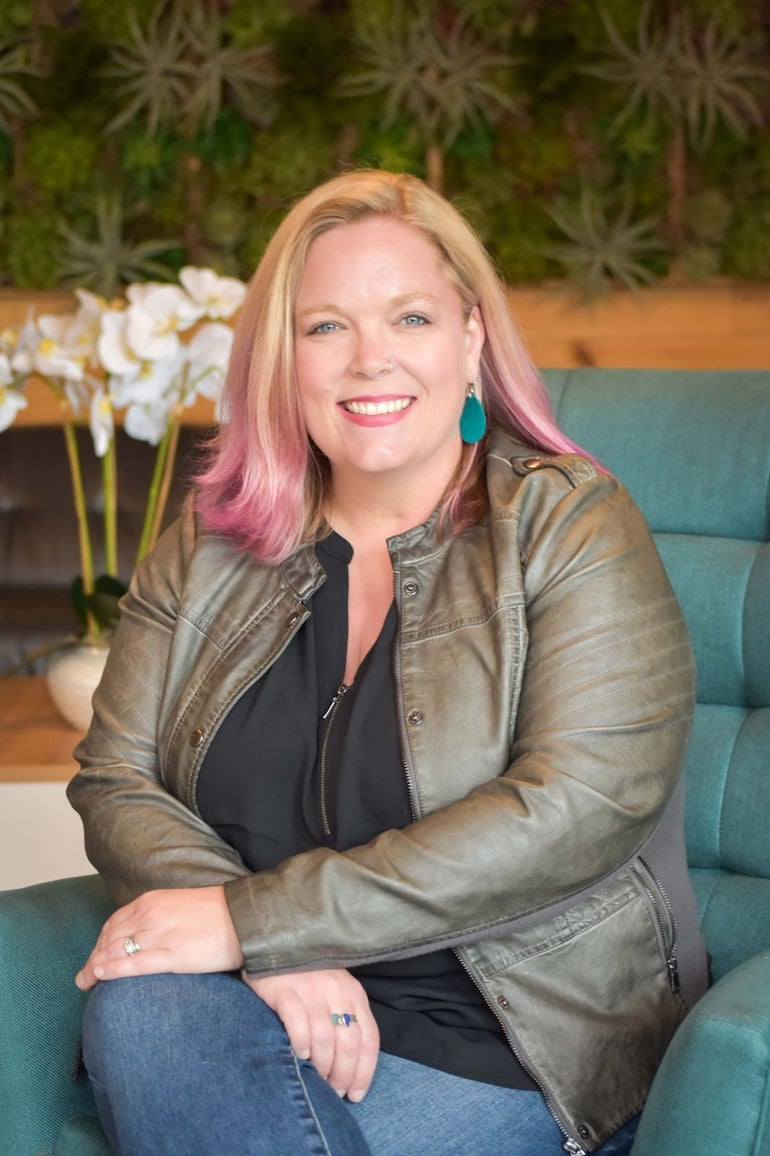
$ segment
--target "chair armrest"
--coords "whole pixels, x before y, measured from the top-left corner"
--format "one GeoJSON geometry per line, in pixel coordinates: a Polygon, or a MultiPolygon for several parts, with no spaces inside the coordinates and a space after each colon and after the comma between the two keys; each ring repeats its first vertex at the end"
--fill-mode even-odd
{"type": "Polygon", "coordinates": [[[99,877],[94,875],[56,881],[0,893],[0,1081],[0,1129],[5,1153],[50,1153],[66,1120],[96,1112],[87,1079],[74,1080],[85,995],[75,987],[74,976],[84,962],[113,906],[99,877]]]}
{"type": "Polygon", "coordinates": [[[770,1084],[770,952],[764,952],[740,965],[715,984],[688,1015],[669,1046],[657,1074],[632,1149],[633,1156],[681,1156],[692,1151],[702,1156],[765,1156],[770,1153],[770,1129],[768,1123],[770,1084]]]}

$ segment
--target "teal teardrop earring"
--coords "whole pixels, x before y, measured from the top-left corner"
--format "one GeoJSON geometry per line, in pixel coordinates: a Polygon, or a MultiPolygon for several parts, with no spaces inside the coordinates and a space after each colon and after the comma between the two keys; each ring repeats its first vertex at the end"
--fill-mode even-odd
{"type": "Polygon", "coordinates": [[[471,445],[475,444],[483,438],[487,428],[487,418],[483,407],[475,392],[475,383],[470,383],[460,418],[459,428],[462,441],[466,444],[471,445]]]}

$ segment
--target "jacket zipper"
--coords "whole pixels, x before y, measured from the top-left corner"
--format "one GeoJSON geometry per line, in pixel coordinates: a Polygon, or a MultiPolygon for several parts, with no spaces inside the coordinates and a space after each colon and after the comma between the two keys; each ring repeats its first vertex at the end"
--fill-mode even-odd
{"type": "Polygon", "coordinates": [[[647,899],[658,929],[663,950],[669,984],[672,994],[676,996],[680,996],[680,982],[676,952],[677,936],[677,929],[672,907],[668,897],[645,859],[639,856],[638,860],[651,880],[664,904],[668,918],[669,932],[667,936],[665,923],[657,896],[640,870],[632,865],[631,870],[647,899]]]}
{"type": "Polygon", "coordinates": [[[330,735],[336,715],[343,697],[349,689],[348,685],[341,683],[322,717],[326,724],[321,746],[319,765],[319,778],[320,816],[324,834],[328,840],[332,840],[332,832],[329,820],[327,790],[328,786],[327,767],[327,754],[330,735]]]}
{"type": "Polygon", "coordinates": [[[564,1122],[554,1106],[549,1091],[532,1068],[530,1063],[524,1054],[518,1039],[500,1015],[492,1000],[486,994],[463,955],[463,948],[453,948],[454,952],[464,970],[499,1023],[511,1050],[519,1063],[539,1089],[553,1118],[566,1138],[564,1150],[574,1156],[587,1156],[585,1151],[574,1138],[570,1137],[564,1122]]]}
{"type": "MultiPolygon", "coordinates": [[[[520,1045],[477,980],[462,954],[461,949],[455,948],[454,952],[464,970],[501,1026],[504,1035],[515,1057],[539,1089],[556,1123],[567,1139],[565,1150],[572,1156],[587,1156],[586,1152],[574,1139],[570,1138],[564,1124],[555,1110],[549,1093],[523,1057],[520,1045]]],[[[397,711],[402,763],[406,780],[413,821],[420,818],[421,812],[419,807],[413,771],[407,757],[409,747],[403,709],[400,652],[397,641],[393,649],[393,669],[394,683],[399,693],[396,694],[397,711]]],[[[400,626],[401,622],[401,604],[398,569],[394,566],[394,594],[400,626]]]]}

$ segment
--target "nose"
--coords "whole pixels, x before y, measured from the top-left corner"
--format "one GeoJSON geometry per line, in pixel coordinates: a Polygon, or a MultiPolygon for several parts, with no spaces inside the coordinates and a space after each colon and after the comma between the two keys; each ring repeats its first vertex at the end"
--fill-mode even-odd
{"type": "Polygon", "coordinates": [[[374,379],[391,372],[394,368],[393,362],[386,354],[380,341],[361,336],[356,344],[351,365],[351,370],[355,376],[374,379]]]}
{"type": "Polygon", "coordinates": [[[368,359],[357,358],[353,366],[353,371],[355,376],[362,377],[369,379],[375,379],[392,371],[394,367],[393,363],[390,359],[383,357],[368,359]]]}

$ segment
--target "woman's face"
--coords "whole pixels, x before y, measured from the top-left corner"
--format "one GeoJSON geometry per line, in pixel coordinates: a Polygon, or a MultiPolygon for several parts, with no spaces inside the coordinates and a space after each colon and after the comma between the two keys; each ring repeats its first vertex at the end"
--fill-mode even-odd
{"type": "Polygon", "coordinates": [[[460,296],[442,267],[438,252],[420,231],[390,216],[373,216],[356,223],[332,228],[314,241],[309,249],[295,304],[294,353],[300,400],[308,434],[330,461],[335,484],[376,474],[384,482],[406,480],[441,494],[451,478],[461,453],[459,421],[468,385],[477,375],[484,331],[477,307],[465,318],[460,296]]]}

